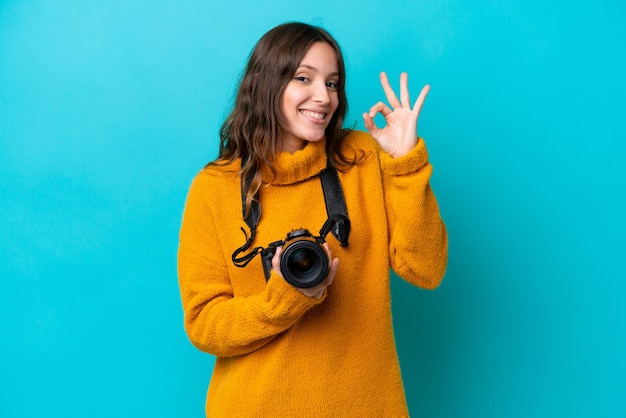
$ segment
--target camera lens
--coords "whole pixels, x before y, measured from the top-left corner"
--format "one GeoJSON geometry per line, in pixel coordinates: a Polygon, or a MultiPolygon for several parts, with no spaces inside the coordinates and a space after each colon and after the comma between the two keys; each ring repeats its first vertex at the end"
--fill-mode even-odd
{"type": "Polygon", "coordinates": [[[298,249],[292,253],[288,260],[288,269],[295,274],[299,276],[303,276],[309,274],[314,270],[316,263],[317,259],[314,254],[302,248],[298,249]]]}
{"type": "Polygon", "coordinates": [[[303,288],[313,287],[325,279],[328,273],[329,267],[329,259],[324,249],[317,243],[306,240],[297,240],[288,245],[284,250],[281,259],[281,271],[286,281],[296,287],[303,288]]]}

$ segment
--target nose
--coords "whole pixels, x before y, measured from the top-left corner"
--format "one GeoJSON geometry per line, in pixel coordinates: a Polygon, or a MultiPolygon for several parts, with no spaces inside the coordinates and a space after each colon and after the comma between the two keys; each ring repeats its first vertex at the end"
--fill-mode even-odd
{"type": "Polygon", "coordinates": [[[327,85],[325,81],[314,83],[313,100],[318,103],[326,105],[330,102],[330,98],[327,85]]]}

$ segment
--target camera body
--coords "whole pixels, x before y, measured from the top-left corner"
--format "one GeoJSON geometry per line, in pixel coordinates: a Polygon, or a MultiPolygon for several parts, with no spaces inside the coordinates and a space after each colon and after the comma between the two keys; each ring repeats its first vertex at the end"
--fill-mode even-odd
{"type": "Polygon", "coordinates": [[[280,269],[283,276],[286,281],[295,287],[300,288],[308,288],[313,287],[323,281],[328,276],[330,259],[327,252],[323,245],[325,241],[323,237],[319,237],[313,236],[307,229],[300,229],[289,232],[284,241],[277,241],[270,244],[262,253],[262,258],[263,266],[266,278],[269,278],[272,267],[271,263],[277,247],[283,246],[280,262],[280,269]]]}

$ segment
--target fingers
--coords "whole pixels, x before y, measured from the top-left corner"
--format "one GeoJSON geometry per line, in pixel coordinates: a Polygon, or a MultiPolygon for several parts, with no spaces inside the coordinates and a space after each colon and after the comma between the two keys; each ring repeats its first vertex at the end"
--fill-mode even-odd
{"type": "Polygon", "coordinates": [[[319,284],[312,289],[314,297],[319,298],[323,295],[325,289],[334,283],[334,279],[338,270],[339,259],[337,258],[332,259],[332,254],[330,260],[329,265],[329,270],[328,274],[324,280],[319,284]]]}
{"type": "Polygon", "coordinates": [[[430,85],[425,85],[420,93],[419,97],[417,99],[413,108],[413,112],[417,115],[420,113],[426,98],[428,94],[430,89],[430,85]]]}
{"type": "Polygon", "coordinates": [[[388,101],[391,106],[395,109],[402,107],[402,105],[398,99],[390,84],[387,76],[385,72],[381,72],[380,77],[380,81],[388,101]]]}
{"type": "Polygon", "coordinates": [[[272,269],[282,278],[284,278],[281,271],[280,266],[280,262],[283,249],[282,247],[277,247],[274,255],[272,259],[272,269]]]}
{"type": "Polygon", "coordinates": [[[333,282],[335,277],[338,270],[339,258],[335,258],[331,261],[330,266],[329,273],[326,279],[327,282],[328,280],[327,286],[330,286],[333,282]]]}
{"type": "Polygon", "coordinates": [[[385,72],[382,72],[380,75],[381,84],[385,93],[386,97],[390,104],[394,109],[403,108],[410,108],[410,97],[408,87],[408,75],[406,72],[402,72],[400,76],[400,99],[399,101],[393,89],[390,84],[387,76],[385,72]]]}
{"type": "Polygon", "coordinates": [[[309,297],[313,297],[317,299],[322,297],[326,288],[330,286],[333,282],[335,277],[338,270],[339,258],[332,258],[332,252],[326,242],[323,245],[327,252],[329,257],[329,271],[327,275],[324,280],[315,286],[311,288],[297,288],[300,292],[309,297]]]}
{"type": "Polygon", "coordinates": [[[401,88],[400,86],[401,102],[402,106],[406,108],[410,108],[411,105],[408,87],[408,75],[406,72],[402,72],[400,78],[400,82],[401,88]]]}
{"type": "MultiPolygon", "coordinates": [[[[399,100],[390,84],[387,75],[383,71],[380,75],[381,84],[389,103],[394,110],[400,108],[406,108],[411,109],[411,104],[408,86],[408,75],[406,72],[402,72],[400,76],[400,100],[399,100]]],[[[430,88],[430,85],[425,85],[421,92],[413,107],[413,111],[417,114],[419,114],[423,105],[430,88]]],[[[385,117],[392,112],[389,108],[380,102],[371,108],[369,113],[372,118],[375,116],[375,110],[380,111],[385,117]],[[385,112],[381,111],[385,108],[385,112]]]]}
{"type": "Polygon", "coordinates": [[[372,134],[378,129],[374,122],[372,118],[368,113],[365,113],[362,115],[364,120],[364,124],[367,130],[372,134]]]}
{"type": "Polygon", "coordinates": [[[377,113],[381,113],[385,118],[394,112],[383,102],[379,102],[370,108],[369,112],[363,114],[364,124],[366,128],[371,134],[376,135],[376,133],[379,129],[376,125],[373,119],[377,113]]]}
{"type": "Polygon", "coordinates": [[[332,251],[329,246],[328,243],[324,243],[323,245],[327,252],[329,257],[329,272],[325,281],[328,281],[327,286],[329,286],[333,281],[338,269],[339,259],[337,258],[333,258],[332,255],[332,251]]]}
{"type": "Polygon", "coordinates": [[[387,117],[389,115],[394,112],[383,102],[378,102],[370,108],[369,112],[369,116],[372,118],[378,113],[380,112],[383,116],[383,117],[387,117]]]}

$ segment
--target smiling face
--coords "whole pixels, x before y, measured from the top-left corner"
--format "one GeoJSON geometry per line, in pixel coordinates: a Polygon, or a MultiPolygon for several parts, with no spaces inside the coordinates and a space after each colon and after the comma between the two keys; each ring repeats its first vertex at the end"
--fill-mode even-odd
{"type": "Polygon", "coordinates": [[[334,50],[329,44],[322,42],[314,42],[302,60],[293,77],[285,88],[281,103],[281,109],[284,121],[281,127],[280,146],[281,150],[292,153],[303,148],[307,142],[317,142],[324,138],[325,132],[338,105],[339,101],[337,88],[339,84],[339,73],[337,61],[337,55],[334,50]]]}

